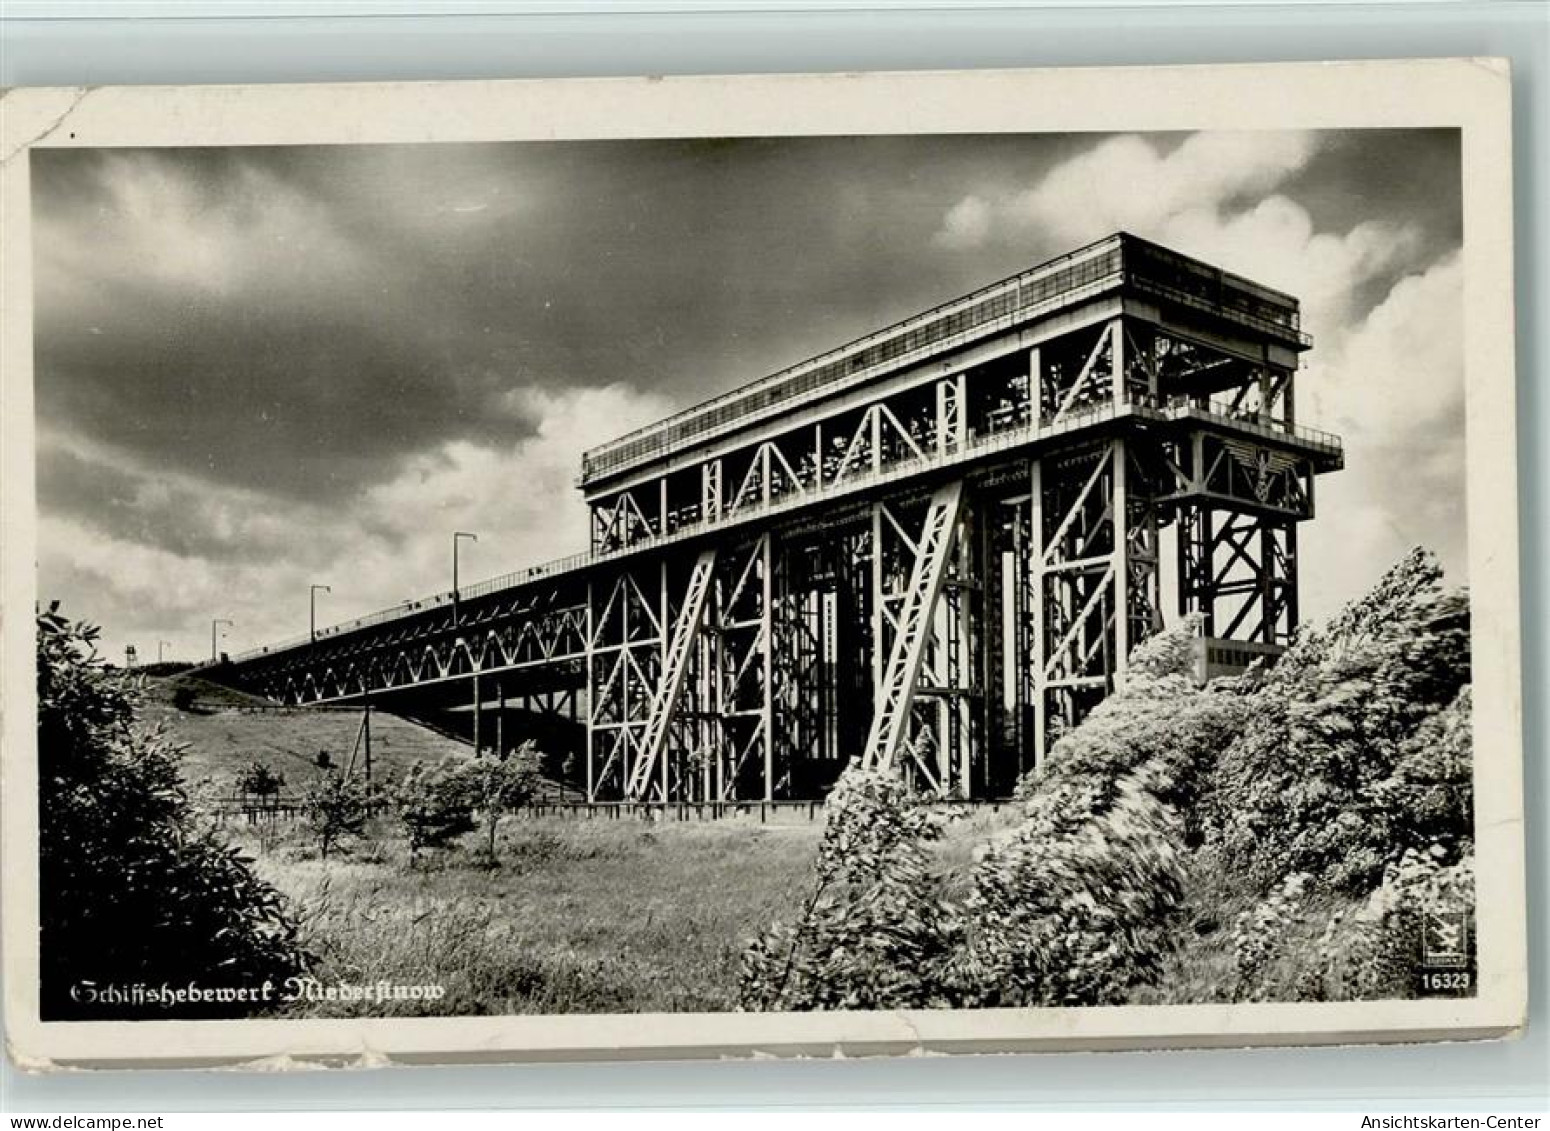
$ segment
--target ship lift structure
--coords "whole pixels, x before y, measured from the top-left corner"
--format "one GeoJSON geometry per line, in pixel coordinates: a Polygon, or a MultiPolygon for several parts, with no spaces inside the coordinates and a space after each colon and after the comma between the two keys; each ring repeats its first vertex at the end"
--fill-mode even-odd
{"type": "Polygon", "coordinates": [[[562,753],[590,802],[757,802],[821,797],[849,760],[896,769],[923,790],[951,799],[1004,797],[1123,677],[1131,651],[1175,614],[1200,613],[1199,677],[1232,673],[1284,649],[1298,623],[1297,525],[1314,517],[1316,476],[1343,466],[1339,438],[1298,424],[1294,392],[1301,355],[1310,347],[1295,298],[1121,232],[587,451],[578,481],[592,519],[588,551],[223,660],[202,674],[287,704],[368,705],[429,723],[485,750],[505,751],[527,737],[562,753]]]}

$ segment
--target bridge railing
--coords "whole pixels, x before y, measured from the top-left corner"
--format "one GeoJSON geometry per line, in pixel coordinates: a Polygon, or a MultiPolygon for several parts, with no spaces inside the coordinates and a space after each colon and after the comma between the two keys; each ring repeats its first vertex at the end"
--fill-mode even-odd
{"type": "MultiPolygon", "coordinates": [[[[459,590],[460,597],[465,600],[475,598],[583,567],[591,563],[595,556],[589,552],[581,552],[484,580],[459,590]]],[[[443,595],[450,601],[451,593],[443,595]]]]}

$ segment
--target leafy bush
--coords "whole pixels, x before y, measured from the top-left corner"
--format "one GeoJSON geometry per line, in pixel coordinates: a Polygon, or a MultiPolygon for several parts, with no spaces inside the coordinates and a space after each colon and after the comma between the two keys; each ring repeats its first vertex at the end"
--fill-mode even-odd
{"type": "Polygon", "coordinates": [[[1417,550],[1323,628],[1304,631],[1276,664],[1201,688],[1193,680],[1193,617],[1137,648],[1121,685],[1077,727],[1057,739],[1045,766],[1019,784],[1022,822],[978,852],[966,898],[950,901],[929,852],[937,827],[928,809],[893,777],[848,769],[826,805],[828,821],[810,896],[794,925],[776,924],[746,949],[741,978],[745,1008],[1092,1005],[1168,995],[1152,987],[1181,965],[1213,975],[1194,1000],[1409,996],[1424,929],[1458,921],[1473,907],[1468,605],[1463,595],[1443,592],[1435,560],[1417,550]],[[1187,885],[1207,874],[1232,905],[1193,919],[1196,940],[1210,936],[1217,958],[1189,963],[1179,946],[1187,885]]]}
{"type": "Polygon", "coordinates": [[[304,819],[316,838],[321,856],[326,859],[331,851],[364,834],[366,824],[371,814],[373,799],[370,787],[362,778],[330,769],[314,778],[302,796],[302,811],[304,819]]]}
{"type": "Polygon", "coordinates": [[[1462,594],[1443,592],[1436,560],[1419,549],[1395,566],[1369,595],[1353,603],[1324,628],[1305,631],[1253,691],[1255,707],[1240,738],[1228,750],[1213,775],[1205,819],[1212,836],[1266,888],[1293,872],[1307,872],[1338,889],[1356,893],[1370,890],[1409,848],[1424,848],[1441,834],[1453,839],[1467,835],[1470,823],[1468,788],[1468,697],[1459,698],[1469,680],[1468,602],[1462,594]],[[1432,750],[1438,742],[1451,743],[1451,753],[1432,750]],[[1451,710],[1451,720],[1433,718],[1451,710]]]}
{"type": "Polygon", "coordinates": [[[1290,926],[1301,916],[1303,898],[1313,878],[1306,873],[1294,873],[1283,880],[1266,898],[1238,918],[1232,936],[1237,979],[1233,992],[1235,997],[1262,1000],[1268,997],[1265,972],[1272,960],[1280,951],[1283,940],[1287,938],[1290,926]]]}
{"type": "Polygon", "coordinates": [[[255,876],[248,859],[200,825],[179,778],[177,747],[134,725],[139,693],[129,678],[109,671],[96,652],[97,629],[70,623],[53,608],[37,618],[41,1011],[45,1020],[114,1019],[248,1015],[266,1008],[261,1000],[165,1004],[136,999],[129,986],[249,990],[280,982],[304,969],[310,959],[297,941],[296,926],[278,892],[255,876]]]}
{"type": "MultiPolygon", "coordinates": [[[[1394,566],[1375,588],[1321,628],[1305,631],[1275,667],[1252,682],[1250,723],[1213,772],[1200,809],[1214,849],[1260,902],[1241,918],[1233,935],[1236,981],[1231,995],[1245,1000],[1413,997],[1424,929],[1472,912],[1472,743],[1467,601],[1462,594],[1443,591],[1436,560],[1418,549],[1394,566]]],[[[1462,940],[1473,963],[1472,936],[1462,940]]]]}
{"type": "Polygon", "coordinates": [[[468,788],[462,759],[448,757],[433,765],[415,762],[393,788],[391,798],[394,811],[404,828],[413,866],[422,850],[445,845],[475,828],[473,799],[468,788]]]}
{"type": "Polygon", "coordinates": [[[975,869],[967,909],[969,942],[961,981],[978,989],[973,1005],[1098,1004],[1122,1001],[1132,986],[1155,978],[1174,935],[1173,912],[1181,898],[1188,823],[1185,809],[1195,798],[1206,769],[1240,724],[1247,707],[1234,691],[1194,685],[1189,643],[1198,626],[1192,617],[1138,648],[1124,683],[1079,726],[1056,743],[1045,767],[1023,783],[1025,819],[1010,835],[986,848],[975,869]]]}
{"type": "Polygon", "coordinates": [[[1366,1000],[1416,997],[1420,975],[1427,971],[1464,974],[1462,984],[1443,986],[1444,991],[1471,993],[1476,973],[1473,927],[1474,903],[1473,855],[1469,851],[1450,863],[1441,845],[1429,851],[1410,850],[1387,868],[1382,882],[1363,898],[1321,915],[1315,906],[1289,907],[1277,930],[1266,931],[1262,961],[1257,967],[1239,966],[1238,998],[1257,1000],[1366,1000]],[[1441,951],[1451,952],[1446,967],[1438,961],[1441,951]]]}
{"type": "Polygon", "coordinates": [[[744,1008],[757,1010],[910,1008],[957,1004],[946,970],[962,941],[955,910],[943,899],[930,869],[926,846],[940,834],[940,821],[896,775],[851,766],[841,775],[826,805],[826,825],[820,845],[811,892],[795,924],[775,923],[744,951],[739,995],[744,1008]]]}
{"type": "Polygon", "coordinates": [[[776,924],[744,953],[742,998],[745,1008],[882,1008],[1101,1003],[1122,1000],[1128,987],[1154,976],[1171,938],[1170,914],[1180,898],[1186,822],[1181,809],[1195,797],[1208,762],[1229,741],[1245,707],[1236,693],[1194,687],[1189,642],[1198,625],[1192,619],[1139,648],[1124,685],[1052,751],[1047,768],[1021,784],[1025,818],[1007,837],[982,849],[966,901],[945,900],[942,879],[930,869],[929,845],[939,834],[938,818],[893,775],[848,768],[830,798],[812,895],[796,925],[776,924]]]}
{"type": "Polygon", "coordinates": [[[285,777],[259,761],[254,760],[244,768],[237,782],[237,788],[242,794],[255,797],[262,801],[276,799],[285,785],[285,777]]]}
{"type": "Polygon", "coordinates": [[[1356,916],[1329,933],[1325,980],[1321,995],[1332,1000],[1413,997],[1417,972],[1429,965],[1428,945],[1452,949],[1463,956],[1463,969],[1470,975],[1468,985],[1473,987],[1476,970],[1473,930],[1474,896],[1474,859],[1470,851],[1449,864],[1447,850],[1437,845],[1430,852],[1411,849],[1387,868],[1383,882],[1374,890],[1356,916]]]}
{"type": "Polygon", "coordinates": [[[506,814],[526,806],[536,796],[541,785],[540,762],[542,756],[534,743],[526,742],[505,756],[479,754],[464,761],[456,772],[462,795],[470,805],[482,815],[486,839],[486,855],[492,865],[496,860],[496,835],[500,819],[506,814]]]}

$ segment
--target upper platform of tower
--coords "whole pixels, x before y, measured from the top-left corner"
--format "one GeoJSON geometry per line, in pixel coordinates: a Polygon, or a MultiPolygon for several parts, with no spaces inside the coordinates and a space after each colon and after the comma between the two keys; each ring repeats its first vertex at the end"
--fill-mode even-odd
{"type": "Polygon", "coordinates": [[[1296,298],[1133,235],[1119,232],[718,396],[585,452],[579,485],[589,493],[617,477],[715,439],[846,392],[883,377],[973,345],[978,341],[1057,317],[1100,300],[1129,299],[1183,329],[1231,339],[1241,352],[1247,345],[1269,364],[1291,369],[1312,340],[1300,329],[1300,307],[1296,298]]]}

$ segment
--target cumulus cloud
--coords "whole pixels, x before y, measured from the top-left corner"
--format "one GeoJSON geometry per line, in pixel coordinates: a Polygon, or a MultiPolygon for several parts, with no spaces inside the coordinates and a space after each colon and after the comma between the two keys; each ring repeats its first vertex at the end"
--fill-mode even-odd
{"type": "Polygon", "coordinates": [[[1466,583],[1464,370],[1461,263],[1453,254],[1420,273],[1405,277],[1351,334],[1332,357],[1313,366],[1301,382],[1307,418],[1344,436],[1347,469],[1320,480],[1317,499],[1318,515],[1302,536],[1306,600],[1313,610],[1329,610],[1365,591],[1380,571],[1416,544],[1436,550],[1451,583],[1466,583]]]}
{"type": "Polygon", "coordinates": [[[1050,171],[1037,185],[1012,197],[1006,204],[1006,213],[1014,221],[1046,231],[1060,243],[1075,246],[1119,229],[1140,233],[1156,228],[1178,214],[1207,204],[1228,204],[1269,190],[1306,165],[1315,150],[1315,135],[1298,131],[1214,132],[1193,134],[1168,153],[1157,142],[1134,135],[1111,138],[1050,171]]]}
{"type": "Polygon", "coordinates": [[[1300,202],[1275,191],[1304,170],[1318,151],[1317,134],[1299,131],[1196,133],[1169,150],[1158,140],[1130,134],[1107,139],[1046,171],[1036,184],[989,201],[977,193],[965,197],[949,209],[933,242],[950,249],[976,249],[994,240],[1036,237],[1047,246],[1076,247],[1121,229],[1146,237],[1297,296],[1303,304],[1305,328],[1333,344],[1348,328],[1364,290],[1376,281],[1388,279],[1410,263],[1420,243],[1418,230],[1406,224],[1379,220],[1365,221],[1343,232],[1317,231],[1312,215],[1300,202]]]}
{"type": "Polygon", "coordinates": [[[105,257],[133,263],[141,287],[177,290],[190,299],[200,295],[221,301],[267,289],[299,300],[355,275],[366,256],[343,232],[322,202],[257,164],[238,160],[222,168],[219,177],[190,178],[185,170],[142,153],[106,153],[96,162],[90,190],[96,195],[95,224],[81,224],[77,211],[40,207],[36,233],[36,274],[41,306],[70,306],[72,288],[84,291],[101,280],[105,257]],[[114,235],[110,242],[101,238],[109,227],[114,235]]]}
{"type": "Polygon", "coordinates": [[[662,398],[615,384],[546,393],[513,394],[533,420],[533,433],[505,448],[456,439],[412,459],[392,478],[363,491],[350,505],[311,505],[159,475],[120,454],[48,437],[41,451],[80,462],[94,482],[122,482],[125,506],[119,511],[70,507],[64,499],[46,500],[40,524],[41,598],[83,598],[66,604],[115,610],[110,641],[116,652],[125,640],[141,640],[142,656],[154,656],[153,639],[169,640],[180,659],[208,655],[210,618],[231,618],[237,624],[226,633],[232,651],[305,632],[310,583],[330,584],[333,593],[319,595],[319,620],[330,624],[450,587],[450,535],[456,529],[479,533],[479,544],[463,546],[464,583],[586,549],[586,512],[573,485],[585,448],[662,416],[673,407],[662,398]]]}
{"type": "Polygon", "coordinates": [[[1109,138],[1048,169],[1030,186],[989,198],[976,192],[949,208],[933,242],[949,250],[1036,239],[1044,246],[1073,247],[1124,229],[1296,296],[1316,345],[1297,381],[1301,421],[1342,434],[1347,452],[1347,469],[1319,480],[1319,517],[1302,532],[1303,614],[1320,618],[1369,586],[1381,570],[1415,544],[1437,549],[1454,579],[1465,576],[1463,375],[1460,266],[1455,252],[1429,262],[1424,231],[1409,219],[1371,217],[1321,231],[1310,209],[1295,197],[1295,183],[1321,149],[1314,133],[1280,132],[1193,134],[1170,149],[1159,139],[1132,135],[1109,138]]]}
{"type": "Polygon", "coordinates": [[[1269,286],[1287,291],[1301,301],[1304,327],[1312,333],[1321,349],[1335,348],[1358,314],[1359,295],[1373,282],[1390,278],[1407,264],[1419,243],[1416,230],[1384,221],[1366,221],[1345,232],[1316,232],[1308,210],[1284,196],[1272,196],[1237,214],[1224,216],[1212,206],[1189,208],[1171,216],[1156,230],[1159,241],[1269,286]]]}
{"type": "Polygon", "coordinates": [[[583,450],[666,415],[673,407],[659,395],[638,392],[623,383],[551,393],[525,392],[515,395],[536,422],[533,435],[507,450],[457,441],[411,461],[397,476],[366,491],[362,511],[389,544],[403,547],[392,555],[392,570],[426,579],[417,587],[406,580],[382,581],[380,592],[399,587],[386,603],[448,587],[449,536],[454,528],[479,533],[478,546],[464,546],[467,579],[530,566],[586,549],[587,513],[575,485],[583,450]]]}
{"type": "Polygon", "coordinates": [[[210,616],[235,618],[234,650],[304,630],[308,583],[333,584],[318,613],[337,621],[448,586],[451,529],[478,531],[462,562],[470,581],[582,549],[586,515],[572,483],[585,446],[1120,227],[1297,294],[1318,344],[1300,381],[1304,420],[1345,433],[1351,468],[1321,483],[1322,513],[1305,538],[1305,607],[1315,616],[1351,573],[1334,547],[1356,547],[1378,567],[1406,540],[1462,545],[1460,457],[1443,392],[1458,389],[1456,262],[1431,262],[1457,244],[1456,138],[1395,130],[1396,139],[1284,132],[1112,137],[863,138],[182,151],[51,150],[34,161],[41,593],[106,626],[110,645],[172,638],[180,656],[207,652],[210,616]]]}

